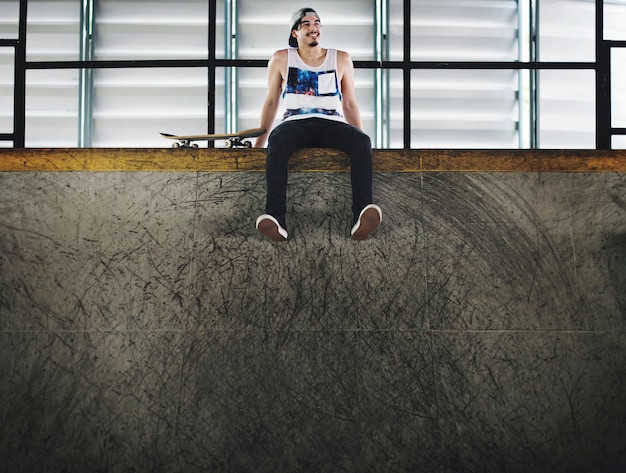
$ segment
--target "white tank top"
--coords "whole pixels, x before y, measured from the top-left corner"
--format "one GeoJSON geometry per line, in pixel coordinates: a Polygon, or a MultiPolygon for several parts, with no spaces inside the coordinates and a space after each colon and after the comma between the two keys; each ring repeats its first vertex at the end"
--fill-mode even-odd
{"type": "Polygon", "coordinates": [[[288,49],[288,63],[287,78],[282,96],[286,110],[283,116],[283,121],[315,117],[341,121],[345,122],[341,103],[342,98],[339,88],[337,69],[337,49],[328,49],[324,62],[319,66],[309,66],[301,59],[296,49],[288,49]]]}

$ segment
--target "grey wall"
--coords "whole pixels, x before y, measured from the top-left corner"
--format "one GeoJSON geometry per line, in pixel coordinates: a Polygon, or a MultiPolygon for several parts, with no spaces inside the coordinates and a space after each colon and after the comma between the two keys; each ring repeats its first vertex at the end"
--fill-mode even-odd
{"type": "Polygon", "coordinates": [[[161,471],[165,472],[394,471],[621,471],[626,465],[626,195],[624,174],[511,173],[376,174],[375,195],[384,212],[383,224],[373,237],[361,243],[349,240],[350,202],[348,174],[291,174],[289,196],[289,243],[273,244],[258,236],[253,224],[264,203],[264,173],[31,173],[0,173],[0,457],[7,471],[161,471]]]}

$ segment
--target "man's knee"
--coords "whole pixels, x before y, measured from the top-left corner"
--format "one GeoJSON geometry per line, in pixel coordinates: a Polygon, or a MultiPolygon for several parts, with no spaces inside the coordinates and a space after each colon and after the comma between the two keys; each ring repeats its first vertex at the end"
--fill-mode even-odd
{"type": "Polygon", "coordinates": [[[358,141],[359,145],[365,148],[371,149],[371,140],[369,136],[360,130],[359,131],[359,135],[358,141]]]}
{"type": "Polygon", "coordinates": [[[347,149],[348,154],[362,160],[372,155],[372,149],[371,140],[369,136],[360,130],[356,129],[356,132],[351,136],[350,141],[349,152],[347,149]]]}
{"type": "Polygon", "coordinates": [[[352,125],[346,124],[346,136],[349,138],[350,146],[355,148],[362,149],[371,149],[371,140],[369,136],[360,129],[352,125]]]}

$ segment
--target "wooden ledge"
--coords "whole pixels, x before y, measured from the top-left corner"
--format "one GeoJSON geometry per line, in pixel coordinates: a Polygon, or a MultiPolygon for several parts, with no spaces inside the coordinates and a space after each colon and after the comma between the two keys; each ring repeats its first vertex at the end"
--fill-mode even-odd
{"type": "MultiPolygon", "coordinates": [[[[265,149],[150,149],[128,148],[121,149],[107,148],[57,148],[53,149],[0,149],[0,172],[31,171],[86,171],[93,172],[108,171],[231,172],[238,171],[265,172],[265,149]]],[[[375,149],[374,154],[374,172],[626,172],[626,150],[601,151],[591,150],[433,150],[419,149],[409,150],[375,149]]],[[[312,148],[298,151],[290,158],[290,170],[294,172],[348,172],[349,162],[346,155],[336,150],[312,148]]]]}

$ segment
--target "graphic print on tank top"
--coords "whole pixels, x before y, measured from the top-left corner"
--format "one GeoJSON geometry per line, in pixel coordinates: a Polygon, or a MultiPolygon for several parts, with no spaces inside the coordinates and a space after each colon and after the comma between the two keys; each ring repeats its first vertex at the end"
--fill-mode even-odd
{"type": "Polygon", "coordinates": [[[336,50],[329,49],[324,63],[317,67],[308,66],[299,57],[296,50],[289,50],[289,56],[287,78],[283,97],[286,107],[286,111],[282,120],[319,116],[343,121],[341,102],[341,94],[339,90],[336,66],[336,50]]]}

